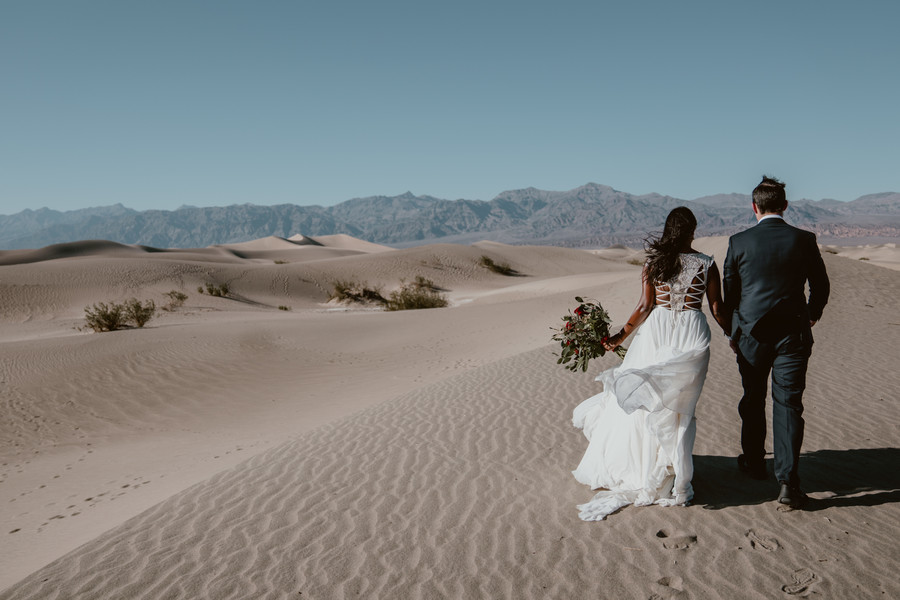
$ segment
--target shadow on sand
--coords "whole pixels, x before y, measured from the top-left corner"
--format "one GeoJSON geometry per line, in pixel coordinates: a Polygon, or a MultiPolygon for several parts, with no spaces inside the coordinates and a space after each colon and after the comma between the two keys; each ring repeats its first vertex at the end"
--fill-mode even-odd
{"type": "MultiPolygon", "coordinates": [[[[900,448],[876,448],[872,449],[822,450],[802,454],[800,466],[801,488],[813,497],[803,511],[817,511],[833,507],[856,506],[873,506],[900,501],[900,448]]],[[[771,502],[776,498],[779,488],[773,474],[773,462],[771,455],[767,460],[769,479],[765,481],[753,480],[737,469],[736,457],[731,456],[694,455],[695,474],[693,480],[695,491],[694,504],[709,510],[771,502]]]]}

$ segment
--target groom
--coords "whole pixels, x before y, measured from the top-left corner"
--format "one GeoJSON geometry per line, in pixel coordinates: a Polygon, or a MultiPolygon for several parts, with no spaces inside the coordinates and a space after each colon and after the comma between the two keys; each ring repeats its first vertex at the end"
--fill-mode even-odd
{"type": "Polygon", "coordinates": [[[744,392],[738,408],[742,421],[741,443],[743,453],[738,458],[738,467],[755,479],[766,480],[765,449],[766,429],[765,402],[770,372],[772,381],[774,458],[775,475],[781,486],[777,502],[797,508],[806,503],[807,497],[799,487],[798,464],[804,429],[802,397],[805,386],[807,366],[813,343],[811,328],[821,318],[830,290],[828,277],[813,233],[788,225],[783,218],[787,203],[784,183],[766,176],[753,191],[752,206],[758,224],[730,238],[724,266],[724,298],[727,311],[732,313],[731,345],[736,353],[744,392]],[[810,291],[808,301],[804,289],[808,282],[810,291]]]}

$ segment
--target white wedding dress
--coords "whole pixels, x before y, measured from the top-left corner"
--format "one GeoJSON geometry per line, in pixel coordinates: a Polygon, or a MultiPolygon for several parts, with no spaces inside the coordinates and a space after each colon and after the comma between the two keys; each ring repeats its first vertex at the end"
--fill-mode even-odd
{"type": "Polygon", "coordinates": [[[579,506],[581,519],[588,521],[600,520],[626,505],[684,505],[694,497],[691,482],[693,471],[692,452],[696,434],[695,407],[705,381],[709,359],[710,330],[705,315],[699,310],[706,291],[708,270],[713,263],[713,257],[698,253],[681,254],[682,268],[677,277],[663,285],[656,286],[656,306],[636,332],[621,365],[600,374],[596,379],[603,383],[604,391],[584,401],[574,409],[573,422],[589,440],[588,447],[574,474],[578,481],[600,491],[587,503],[579,506]]]}

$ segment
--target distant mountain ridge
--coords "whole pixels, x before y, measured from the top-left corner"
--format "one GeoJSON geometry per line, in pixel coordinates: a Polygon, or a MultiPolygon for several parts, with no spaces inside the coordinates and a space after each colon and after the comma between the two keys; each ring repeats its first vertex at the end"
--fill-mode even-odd
{"type": "MultiPolygon", "coordinates": [[[[96,239],[166,248],[194,248],[242,242],[272,236],[347,234],[374,243],[396,246],[408,246],[438,242],[469,243],[485,239],[504,243],[588,247],[639,243],[648,232],[660,230],[669,209],[681,205],[689,206],[698,217],[698,236],[726,235],[753,224],[749,195],[721,194],[689,201],[659,194],[635,195],[592,182],[569,191],[548,191],[531,188],[503,192],[492,200],[447,200],[410,194],[352,199],[330,207],[287,204],[268,206],[248,204],[206,208],[185,206],[173,211],[154,210],[138,211],[117,205],[62,212],[43,208],[0,217],[0,249],[37,248],[57,243],[96,239]]],[[[863,196],[851,202],[798,200],[791,203],[786,216],[790,222],[817,232],[825,240],[847,238],[900,238],[900,193],[888,192],[863,196]]]]}

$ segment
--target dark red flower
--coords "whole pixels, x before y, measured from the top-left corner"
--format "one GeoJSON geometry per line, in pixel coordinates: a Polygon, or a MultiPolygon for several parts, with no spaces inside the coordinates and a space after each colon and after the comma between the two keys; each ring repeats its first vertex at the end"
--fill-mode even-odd
{"type": "Polygon", "coordinates": [[[574,312],[575,314],[580,316],[584,315],[584,311],[582,307],[580,306],[576,308],[574,312]]]}

